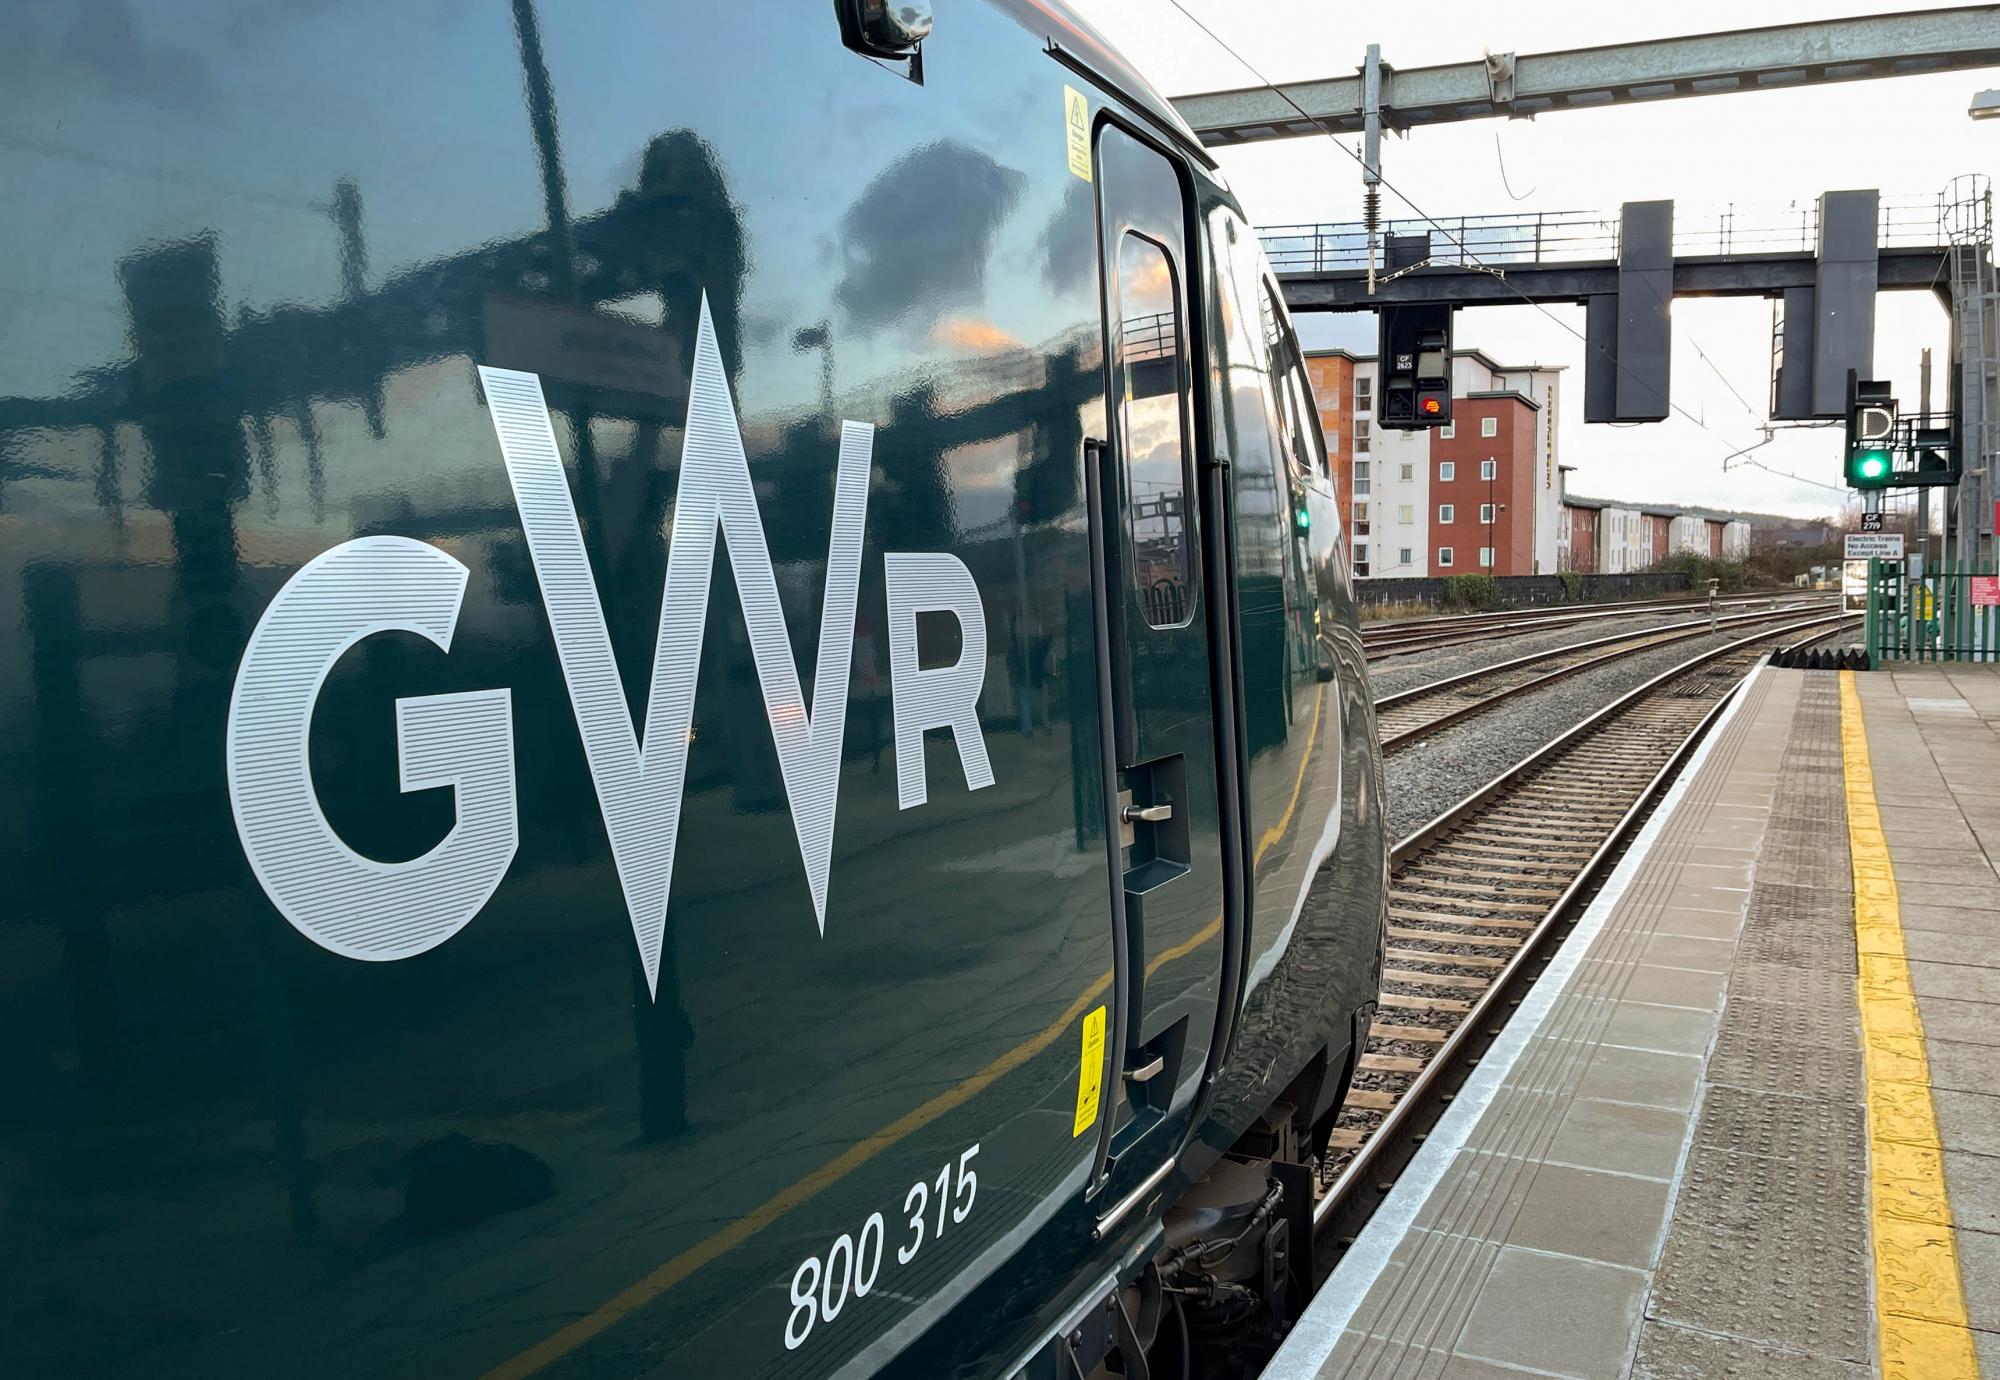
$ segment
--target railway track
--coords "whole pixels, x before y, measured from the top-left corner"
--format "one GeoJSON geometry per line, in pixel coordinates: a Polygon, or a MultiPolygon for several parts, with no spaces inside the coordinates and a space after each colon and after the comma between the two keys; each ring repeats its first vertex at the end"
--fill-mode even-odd
{"type": "Polygon", "coordinates": [[[1322,1278],[1338,1261],[1560,943],[1638,826],[1751,666],[1773,646],[1853,620],[1830,610],[1759,631],[1694,656],[1626,693],[1398,843],[1392,850],[1388,930],[1381,1003],[1320,1171],[1321,1193],[1314,1210],[1315,1278],[1322,1278]]]}
{"type": "MultiPolygon", "coordinates": [[[[1365,654],[1370,662],[1457,645],[1466,641],[1533,631],[1550,630],[1603,619],[1675,612],[1707,607],[1706,599],[1678,599],[1591,606],[1587,609],[1563,608],[1446,616],[1363,625],[1362,637],[1365,654]]],[[[1785,594],[1762,594],[1726,597],[1717,600],[1719,607],[1786,599],[1785,594]]]]}
{"type": "Polygon", "coordinates": [[[1801,609],[1787,608],[1734,615],[1711,622],[1706,616],[1634,632],[1619,633],[1527,655],[1377,698],[1375,702],[1381,749],[1388,756],[1513,696],[1643,652],[1709,635],[1714,631],[1798,618],[1801,609]]]}

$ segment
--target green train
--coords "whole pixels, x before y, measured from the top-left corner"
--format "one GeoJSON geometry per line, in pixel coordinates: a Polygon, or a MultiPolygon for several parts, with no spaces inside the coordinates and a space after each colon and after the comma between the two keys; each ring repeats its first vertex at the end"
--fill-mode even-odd
{"type": "Polygon", "coordinates": [[[1330,478],[1296,338],[1253,231],[1209,157],[1163,99],[1075,16],[1035,0],[714,5],[455,0],[281,5],[64,0],[13,13],[0,106],[0,169],[14,213],[0,223],[0,938],[0,1375],[153,1377],[1184,1376],[1240,1372],[1283,1334],[1308,1275],[1311,1176],[1377,998],[1387,894],[1381,764],[1330,478]]]}

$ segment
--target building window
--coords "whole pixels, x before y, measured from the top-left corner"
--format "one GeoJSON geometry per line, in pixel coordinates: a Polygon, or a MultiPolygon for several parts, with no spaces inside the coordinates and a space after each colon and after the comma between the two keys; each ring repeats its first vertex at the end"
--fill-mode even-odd
{"type": "Polygon", "coordinates": [[[1367,494],[1371,491],[1371,467],[1369,462],[1357,459],[1352,466],[1353,493],[1357,497],[1367,494]]]}
{"type": "Polygon", "coordinates": [[[1439,465],[1438,477],[1440,482],[1449,482],[1455,479],[1455,463],[1450,461],[1442,461],[1439,465]]]}
{"type": "Polygon", "coordinates": [[[1414,465],[1411,463],[1405,463],[1400,465],[1400,479],[1405,482],[1411,482],[1414,478],[1414,465]]]}
{"type": "Polygon", "coordinates": [[[1400,505],[1398,509],[1398,522],[1406,524],[1413,522],[1413,505],[1400,505]]]}
{"type": "Polygon", "coordinates": [[[1479,564],[1484,568],[1491,568],[1494,563],[1494,547],[1480,547],[1479,552],[1479,564]]]}
{"type": "Polygon", "coordinates": [[[1370,376],[1360,375],[1354,379],[1354,388],[1353,393],[1354,405],[1357,410],[1369,410],[1371,406],[1371,398],[1372,380],[1370,376]]]}
{"type": "Polygon", "coordinates": [[[1480,434],[1482,438],[1492,438],[1497,436],[1497,417],[1486,417],[1481,419],[1481,429],[1480,434]]]}
{"type": "Polygon", "coordinates": [[[1447,567],[1452,566],[1454,555],[1452,547],[1447,546],[1438,548],[1437,555],[1437,565],[1447,567]]]}
{"type": "Polygon", "coordinates": [[[1340,433],[1337,429],[1326,432],[1326,437],[1329,454],[1339,454],[1340,433]]]}
{"type": "Polygon", "coordinates": [[[1398,559],[1398,564],[1406,566],[1412,564],[1413,558],[1413,552],[1411,548],[1399,548],[1398,559]]]}
{"type": "Polygon", "coordinates": [[[1479,508],[1479,521],[1483,524],[1490,524],[1495,521],[1496,505],[1489,503],[1482,503],[1479,508]]]}
{"type": "Polygon", "coordinates": [[[1440,524],[1450,524],[1454,522],[1454,504],[1441,504],[1438,508],[1438,520],[1440,524]]]}
{"type": "Polygon", "coordinates": [[[1371,424],[1368,420],[1356,419],[1354,423],[1354,443],[1356,451],[1363,451],[1368,449],[1371,441],[1371,424]]]}
{"type": "Polygon", "coordinates": [[[1440,440],[1450,440],[1455,439],[1455,421],[1439,428],[1437,434],[1440,440]]]}
{"type": "Polygon", "coordinates": [[[1493,480],[1497,478],[1497,462],[1494,458],[1481,461],[1480,473],[1479,477],[1483,480],[1493,480]]]}

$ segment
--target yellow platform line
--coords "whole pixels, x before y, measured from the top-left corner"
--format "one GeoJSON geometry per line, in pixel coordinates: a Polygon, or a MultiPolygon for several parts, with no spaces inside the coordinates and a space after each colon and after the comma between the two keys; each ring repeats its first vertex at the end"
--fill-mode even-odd
{"type": "Polygon", "coordinates": [[[1866,728],[1852,670],[1840,672],[1841,730],[1858,959],[1858,1000],[1866,1079],[1871,1209],[1881,1372],[1885,1380],[1979,1380],[1979,1366],[1965,1307],[1932,1094],[1922,1021],[1908,966],[1897,888],[1874,789],[1866,728]]]}

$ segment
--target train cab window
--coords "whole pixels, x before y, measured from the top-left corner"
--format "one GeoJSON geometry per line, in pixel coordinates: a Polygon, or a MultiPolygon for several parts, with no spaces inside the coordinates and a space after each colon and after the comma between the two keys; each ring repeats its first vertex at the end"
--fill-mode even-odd
{"type": "MultiPolygon", "coordinates": [[[[1187,518],[1186,432],[1178,287],[1173,262],[1161,245],[1129,231],[1120,242],[1117,280],[1121,326],[1118,345],[1122,408],[1121,438],[1128,491],[1133,560],[1140,589],[1187,589],[1192,586],[1193,574],[1187,518]]],[[[1146,601],[1148,622],[1155,627],[1179,626],[1189,617],[1184,600],[1146,601]]]]}

